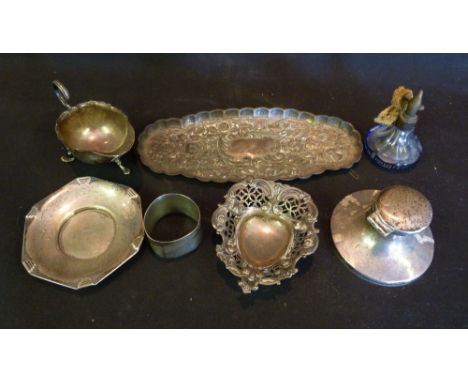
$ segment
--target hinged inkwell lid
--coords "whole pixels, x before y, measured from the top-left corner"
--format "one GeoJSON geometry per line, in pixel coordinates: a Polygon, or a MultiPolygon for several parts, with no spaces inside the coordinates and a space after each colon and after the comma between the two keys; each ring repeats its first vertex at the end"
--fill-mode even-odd
{"type": "Polygon", "coordinates": [[[421,276],[429,267],[433,259],[434,247],[434,239],[429,226],[432,220],[433,213],[431,205],[425,196],[415,189],[405,186],[397,185],[380,190],[361,190],[347,196],[336,206],[331,219],[331,229],[334,242],[340,256],[346,265],[358,275],[366,280],[385,286],[396,286],[408,284],[421,276]]]}

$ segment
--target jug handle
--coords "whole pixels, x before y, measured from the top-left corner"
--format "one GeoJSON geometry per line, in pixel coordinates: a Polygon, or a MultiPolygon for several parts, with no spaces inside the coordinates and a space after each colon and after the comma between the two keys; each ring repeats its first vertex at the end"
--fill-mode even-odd
{"type": "MultiPolygon", "coordinates": [[[[71,107],[67,101],[69,101],[70,97],[69,91],[68,90],[60,81],[56,80],[55,79],[52,83],[53,88],[56,95],[62,104],[66,109],[71,109],[71,107]]],[[[70,149],[66,148],[66,154],[61,156],[61,161],[66,163],[71,162],[75,159],[70,149]]]]}
{"type": "Polygon", "coordinates": [[[70,109],[71,107],[68,102],[70,100],[70,96],[69,92],[65,86],[59,81],[55,79],[52,83],[53,88],[56,95],[62,104],[65,108],[70,109]]]}

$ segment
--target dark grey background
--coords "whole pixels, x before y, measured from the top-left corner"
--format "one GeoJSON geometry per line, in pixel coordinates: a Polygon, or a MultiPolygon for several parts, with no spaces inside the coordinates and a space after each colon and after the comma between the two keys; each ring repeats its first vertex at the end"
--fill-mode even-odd
{"type": "Polygon", "coordinates": [[[389,328],[398,327],[468,327],[467,183],[468,179],[468,56],[451,55],[201,55],[0,55],[0,166],[1,234],[0,271],[0,327],[97,327],[239,327],[250,328],[283,327],[389,328]],[[376,167],[365,157],[350,171],[331,172],[289,183],[310,193],[319,209],[320,246],[315,254],[299,262],[299,274],[278,287],[265,287],[253,295],[242,295],[236,280],[216,258],[214,248],[218,240],[210,224],[210,216],[231,184],[202,183],[195,180],[153,174],[140,163],[134,151],[123,158],[133,171],[130,177],[123,176],[115,165],[62,164],[59,159],[62,150],[54,132],[54,122],[63,109],[52,91],[50,82],[56,78],[64,82],[71,92],[72,104],[91,99],[104,100],[126,111],[138,135],[147,124],[159,118],[173,117],[218,108],[253,106],[280,106],[337,116],[349,121],[363,134],[373,125],[373,119],[389,102],[393,89],[399,85],[424,89],[426,110],[422,113],[417,130],[424,147],[424,156],[415,169],[402,173],[392,173],[376,167]],[[34,279],[25,272],[20,262],[24,216],[33,204],[74,178],[91,175],[132,186],[141,195],[144,209],[157,195],[168,192],[183,192],[199,203],[203,217],[204,239],[199,249],[187,257],[174,261],[163,261],[155,257],[145,242],[138,255],[99,286],[76,292],[34,279]],[[364,188],[379,188],[398,183],[414,186],[432,201],[434,209],[433,231],[436,242],[435,258],[431,267],[421,279],[407,287],[387,288],[367,283],[351,273],[338,259],[330,233],[330,217],[335,205],[347,194],[364,188]]]}

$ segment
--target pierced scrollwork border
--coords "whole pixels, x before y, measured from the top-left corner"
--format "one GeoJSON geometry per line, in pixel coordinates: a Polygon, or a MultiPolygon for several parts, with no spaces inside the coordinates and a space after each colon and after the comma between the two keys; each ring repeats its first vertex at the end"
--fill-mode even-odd
{"type": "Polygon", "coordinates": [[[236,183],[226,194],[224,203],[220,204],[212,216],[212,226],[222,238],[222,244],[216,246],[216,254],[230,272],[240,278],[239,285],[244,293],[249,293],[258,290],[259,285],[268,285],[279,284],[283,280],[291,277],[298,272],[296,265],[298,260],[315,252],[318,246],[318,231],[315,227],[318,215],[318,211],[310,195],[299,189],[275,182],[261,179],[257,179],[236,183]],[[261,268],[252,265],[242,257],[237,244],[237,226],[243,215],[257,211],[275,215],[292,223],[293,230],[293,240],[287,253],[269,267],[261,268]]]}

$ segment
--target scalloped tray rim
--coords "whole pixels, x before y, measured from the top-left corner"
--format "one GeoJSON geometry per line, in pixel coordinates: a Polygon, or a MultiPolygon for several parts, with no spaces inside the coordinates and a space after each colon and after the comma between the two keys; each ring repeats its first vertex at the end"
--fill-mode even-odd
{"type": "Polygon", "coordinates": [[[303,176],[297,176],[290,178],[279,178],[274,180],[281,181],[290,181],[296,179],[307,179],[315,175],[319,175],[327,171],[333,171],[350,169],[355,164],[359,162],[362,157],[363,145],[361,135],[350,122],[345,121],[338,117],[323,115],[317,115],[310,112],[297,110],[293,108],[267,107],[246,107],[242,108],[215,109],[208,111],[202,111],[179,118],[175,117],[159,119],[145,127],[143,131],[139,134],[137,141],[137,151],[140,158],[141,162],[153,172],[170,176],[176,176],[181,175],[190,179],[196,179],[203,182],[226,183],[232,182],[235,183],[240,181],[209,179],[203,178],[178,172],[158,172],[153,170],[150,165],[144,159],[141,153],[143,143],[147,138],[151,131],[160,128],[186,128],[201,121],[230,117],[252,117],[278,119],[308,120],[312,123],[327,123],[342,128],[347,129],[351,135],[357,136],[357,141],[360,147],[360,155],[347,167],[331,167],[322,171],[313,173],[303,176]]]}

